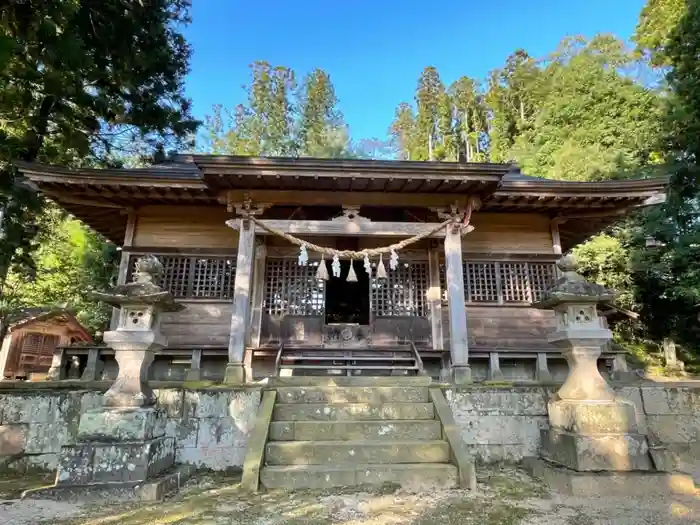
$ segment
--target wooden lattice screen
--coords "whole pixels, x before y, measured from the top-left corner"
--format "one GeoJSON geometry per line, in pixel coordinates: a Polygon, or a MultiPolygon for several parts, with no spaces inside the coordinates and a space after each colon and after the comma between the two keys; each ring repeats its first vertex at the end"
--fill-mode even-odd
{"type": "Polygon", "coordinates": [[[396,270],[387,269],[387,279],[371,278],[371,306],[373,314],[377,316],[427,316],[429,312],[429,307],[426,295],[429,285],[429,266],[427,262],[412,262],[408,263],[400,263],[396,270]]]}
{"type": "Polygon", "coordinates": [[[34,368],[38,368],[48,366],[52,360],[53,352],[59,341],[59,337],[55,335],[30,332],[24,335],[21,342],[18,365],[18,370],[30,371],[34,368]]]}
{"type": "Polygon", "coordinates": [[[311,261],[305,266],[299,266],[297,258],[267,258],[266,265],[264,308],[267,313],[274,316],[293,315],[311,316],[316,315],[323,315],[325,299],[325,282],[315,278],[318,267],[318,261],[311,261]]]}
{"type": "MultiPolygon", "coordinates": [[[[159,285],[173,294],[175,298],[216,299],[226,300],[233,299],[236,264],[236,258],[223,256],[191,256],[169,255],[156,255],[163,266],[163,275],[159,285]]],[[[130,258],[130,268],[128,277],[130,281],[138,255],[130,258]]]]}
{"type": "MultiPolygon", "coordinates": [[[[463,262],[463,268],[465,299],[466,303],[485,304],[530,304],[539,300],[542,296],[543,292],[553,284],[556,276],[555,263],[515,262],[463,262]]],[[[441,289],[446,290],[445,269],[443,264],[440,268],[441,289]]]]}

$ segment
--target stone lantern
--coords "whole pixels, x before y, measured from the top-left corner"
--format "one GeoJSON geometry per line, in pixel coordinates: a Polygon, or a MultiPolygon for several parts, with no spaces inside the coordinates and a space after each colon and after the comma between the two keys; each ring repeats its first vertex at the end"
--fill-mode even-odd
{"type": "Polygon", "coordinates": [[[166,436],[166,418],[164,410],[157,407],[154,393],[148,385],[148,370],[154,358],[154,352],[166,346],[167,340],[160,332],[161,313],[183,310],[183,306],[174,302],[172,295],[156,285],[162,273],[162,265],[155,256],[147,255],[137,260],[133,282],[118,286],[110,293],[95,293],[96,298],[120,309],[118,329],[104,333],[104,341],[113,348],[119,367],[118,377],[104,396],[104,406],[84,412],[80,418],[76,443],[62,446],[55,486],[30,491],[24,495],[34,497],[60,497],[61,493],[79,497],[93,492],[113,498],[161,499],[166,491],[176,490],[190,470],[186,467],[175,468],[175,438],[166,436]]]}
{"type": "Polygon", "coordinates": [[[162,289],[155,283],[159,281],[162,274],[162,266],[159,260],[150,254],[137,259],[132,283],[116,286],[112,293],[93,293],[95,298],[120,309],[117,330],[105,332],[103,339],[114,351],[119,367],[118,375],[112,386],[105,394],[105,405],[112,407],[143,407],[154,405],[156,400],[152,390],[148,385],[148,370],[154,359],[154,352],[167,346],[167,341],[160,331],[161,313],[180,311],[186,307],[174,301],[171,293],[162,289]]]}
{"type": "Polygon", "coordinates": [[[612,332],[604,327],[597,310],[597,304],[613,300],[614,293],[602,286],[588,281],[576,272],[576,262],[570,255],[557,262],[562,275],[552,288],[545,293],[541,301],[532,306],[555,311],[557,330],[548,336],[548,342],[560,350],[569,364],[569,374],[563,385],[548,404],[549,427],[541,430],[542,443],[541,456],[550,462],[578,471],[617,471],[648,470],[652,469],[645,436],[639,432],[634,404],[616,394],[600,373],[597,364],[603,348],[612,338],[612,332]]]}

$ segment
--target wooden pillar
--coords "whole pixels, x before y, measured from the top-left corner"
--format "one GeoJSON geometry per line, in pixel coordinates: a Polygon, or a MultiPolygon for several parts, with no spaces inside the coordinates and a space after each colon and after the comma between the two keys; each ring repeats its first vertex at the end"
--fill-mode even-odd
{"type": "Polygon", "coordinates": [[[553,218],[550,223],[551,234],[553,246],[553,253],[556,255],[562,255],[562,249],[560,235],[559,226],[560,222],[553,218]]]}
{"type": "Polygon", "coordinates": [[[259,348],[260,344],[263,308],[265,289],[265,276],[267,251],[264,236],[257,239],[255,247],[255,257],[253,273],[252,308],[250,319],[249,345],[254,348],[259,348]]]}
{"type": "MultiPolygon", "coordinates": [[[[118,271],[117,282],[118,285],[125,284],[129,268],[129,264],[130,252],[124,248],[132,245],[135,231],[136,219],[136,213],[131,210],[128,214],[124,241],[122,247],[120,263],[118,271]]],[[[113,331],[117,329],[120,312],[120,308],[113,308],[110,324],[110,330],[113,331]]]]}
{"type": "Polygon", "coordinates": [[[439,252],[432,248],[429,251],[429,267],[430,291],[428,299],[431,323],[431,328],[432,348],[435,350],[442,350],[444,346],[442,316],[442,293],[440,279],[439,256],[439,252]]]}
{"type": "Polygon", "coordinates": [[[471,381],[471,371],[468,362],[468,337],[464,287],[461,241],[461,229],[457,226],[446,227],[446,235],[444,243],[446,270],[446,280],[450,326],[450,351],[452,367],[452,377],[455,383],[465,383],[471,381]]]}
{"type": "Polygon", "coordinates": [[[228,354],[228,361],[224,382],[236,384],[245,382],[244,359],[246,335],[248,327],[251,297],[255,242],[255,229],[248,219],[241,219],[239,230],[239,240],[234,287],[233,309],[231,321],[228,354]]]}

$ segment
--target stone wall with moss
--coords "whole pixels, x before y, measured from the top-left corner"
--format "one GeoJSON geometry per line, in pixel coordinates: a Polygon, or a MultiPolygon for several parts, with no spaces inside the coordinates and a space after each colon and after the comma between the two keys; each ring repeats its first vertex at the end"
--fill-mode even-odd
{"type": "MultiPolygon", "coordinates": [[[[107,384],[96,384],[88,389],[61,384],[40,383],[17,385],[0,384],[0,468],[52,470],[56,468],[60,446],[74,442],[77,432],[80,415],[88,409],[99,407],[107,384]]],[[[167,413],[167,433],[176,439],[177,461],[215,470],[239,469],[243,462],[248,439],[261,398],[261,388],[179,388],[158,388],[158,403],[167,413]]],[[[547,423],[547,403],[557,390],[553,387],[475,386],[470,388],[446,388],[445,393],[464,440],[472,454],[481,462],[518,461],[525,457],[537,455],[540,444],[539,427],[547,423]]],[[[647,436],[654,461],[663,468],[695,474],[700,480],[700,387],[662,384],[640,386],[616,386],[618,393],[634,402],[640,427],[647,436]]]]}
{"type": "MultiPolygon", "coordinates": [[[[157,389],[158,404],[167,413],[167,434],[176,439],[177,462],[215,470],[239,469],[244,459],[248,436],[252,428],[261,396],[260,388],[240,389],[157,389]]],[[[52,470],[57,467],[60,446],[73,443],[76,437],[81,413],[89,409],[99,407],[102,402],[102,390],[48,390],[42,385],[42,390],[33,392],[28,388],[7,390],[0,387],[0,468],[23,471],[35,469],[52,470]]]]}
{"type": "MultiPolygon", "coordinates": [[[[537,455],[540,444],[540,426],[547,424],[547,402],[557,392],[555,387],[475,387],[468,388],[447,389],[445,393],[465,443],[477,460],[487,463],[500,461],[517,462],[525,457],[537,455]]],[[[647,383],[642,386],[615,386],[616,392],[635,403],[639,426],[647,436],[654,460],[659,463],[659,467],[686,472],[700,477],[700,385],[686,386],[647,383]]]]}

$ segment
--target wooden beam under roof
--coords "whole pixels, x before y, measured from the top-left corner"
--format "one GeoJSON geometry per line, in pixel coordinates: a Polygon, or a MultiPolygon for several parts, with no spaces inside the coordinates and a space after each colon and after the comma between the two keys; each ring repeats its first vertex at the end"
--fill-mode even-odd
{"type": "MultiPolygon", "coordinates": [[[[377,222],[359,223],[338,221],[288,220],[263,219],[262,222],[267,226],[292,235],[333,236],[402,237],[418,235],[437,227],[440,223],[377,222]]],[[[240,219],[232,219],[225,222],[228,226],[236,230],[240,229],[240,219]]],[[[268,231],[256,225],[256,235],[270,235],[268,231]]],[[[445,237],[444,229],[430,236],[436,238],[445,237]]]]}
{"type": "Polygon", "coordinates": [[[280,205],[335,206],[385,206],[408,207],[443,207],[455,204],[459,207],[466,207],[470,196],[463,194],[452,195],[448,194],[394,193],[386,192],[338,192],[316,191],[282,190],[226,190],[220,194],[220,202],[230,205],[241,203],[248,199],[255,203],[272,203],[280,205]]]}

